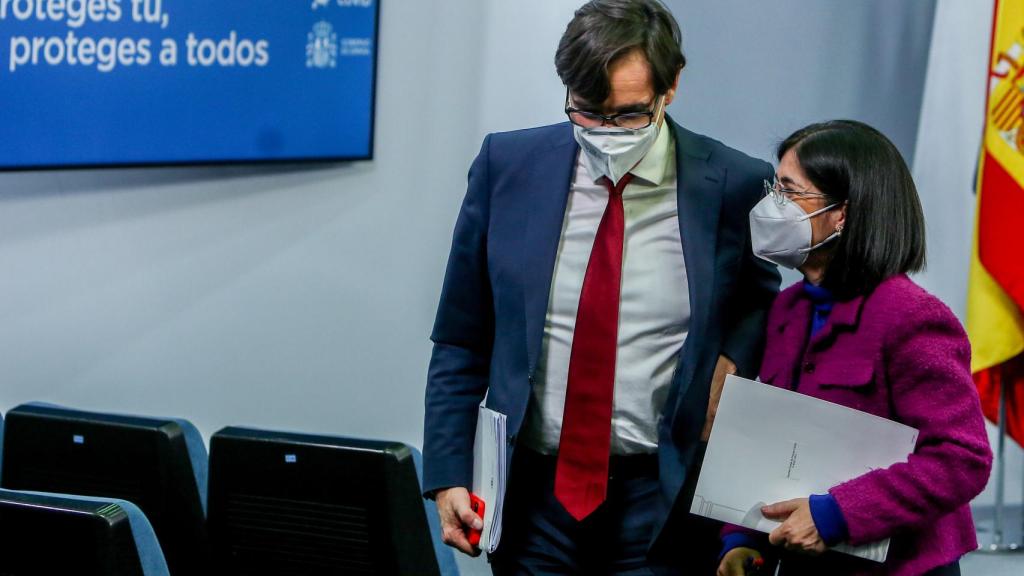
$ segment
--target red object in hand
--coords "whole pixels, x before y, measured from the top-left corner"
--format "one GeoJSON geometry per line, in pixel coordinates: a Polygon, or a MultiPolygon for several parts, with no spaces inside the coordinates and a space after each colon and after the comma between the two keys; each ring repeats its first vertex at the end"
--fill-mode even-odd
{"type": "MultiPolygon", "coordinates": [[[[482,520],[484,516],[485,506],[484,501],[474,494],[470,492],[470,504],[471,510],[479,516],[482,520]]],[[[479,547],[483,529],[477,530],[471,528],[468,535],[468,540],[471,545],[475,547],[479,547]]]]}

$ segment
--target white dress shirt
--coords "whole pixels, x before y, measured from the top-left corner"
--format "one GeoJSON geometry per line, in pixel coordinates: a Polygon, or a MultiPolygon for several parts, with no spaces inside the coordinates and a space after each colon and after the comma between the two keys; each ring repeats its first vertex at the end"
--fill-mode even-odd
{"type": "MultiPolygon", "coordinates": [[[[677,207],[675,145],[670,129],[664,123],[652,148],[632,171],[634,178],[623,191],[625,223],[617,350],[614,383],[611,450],[613,454],[651,453],[657,450],[657,426],[681,349],[688,332],[690,315],[687,277],[682,248],[677,207]]],[[[570,193],[554,269],[541,350],[528,414],[521,438],[528,447],[545,454],[557,454],[562,422],[572,341],[582,285],[599,224],[608,203],[609,191],[588,172],[583,158],[578,158],[570,193]]]]}

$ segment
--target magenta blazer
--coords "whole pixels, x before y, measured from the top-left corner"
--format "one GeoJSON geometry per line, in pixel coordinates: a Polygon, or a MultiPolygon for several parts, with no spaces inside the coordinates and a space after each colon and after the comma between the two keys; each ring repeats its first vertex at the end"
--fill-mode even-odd
{"type": "Polygon", "coordinates": [[[809,339],[812,308],[799,283],[781,292],[771,308],[767,326],[767,346],[759,378],[764,382],[904,423],[920,430],[917,446],[907,462],[876,470],[829,489],[848,524],[850,543],[856,545],[892,537],[889,554],[881,574],[915,575],[952,562],[978,547],[969,502],[985,488],[991,466],[992,457],[977,393],[970,373],[970,346],[963,328],[948,307],[902,274],[883,281],[870,295],[836,303],[825,326],[809,339]]]}

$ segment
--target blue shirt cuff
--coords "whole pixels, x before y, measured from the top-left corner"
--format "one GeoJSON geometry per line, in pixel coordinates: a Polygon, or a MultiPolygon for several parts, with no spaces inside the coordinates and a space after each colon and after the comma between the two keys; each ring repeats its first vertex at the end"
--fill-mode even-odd
{"type": "Polygon", "coordinates": [[[758,549],[759,542],[756,538],[749,534],[741,532],[735,532],[722,537],[723,547],[719,556],[719,562],[730,550],[741,547],[745,547],[754,549],[758,549]]]}
{"type": "Polygon", "coordinates": [[[822,495],[810,495],[809,502],[811,515],[820,536],[827,546],[834,546],[848,539],[848,527],[838,503],[830,493],[822,495]]]}

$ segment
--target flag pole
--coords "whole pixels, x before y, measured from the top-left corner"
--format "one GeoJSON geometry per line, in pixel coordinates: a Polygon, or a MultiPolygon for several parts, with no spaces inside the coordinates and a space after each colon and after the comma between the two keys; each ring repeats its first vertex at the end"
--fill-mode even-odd
{"type": "Polygon", "coordinates": [[[997,445],[995,459],[995,485],[994,523],[991,542],[988,547],[981,547],[980,551],[992,553],[1017,553],[1024,550],[1017,542],[1004,543],[1005,489],[1005,442],[1007,430],[1006,421],[1007,405],[1009,398],[1009,388],[1008,383],[1011,379],[1007,377],[1008,366],[1004,362],[999,371],[999,387],[998,432],[997,445]]]}
{"type": "Polygon", "coordinates": [[[998,420],[998,430],[996,472],[996,487],[992,549],[997,550],[1005,547],[1003,541],[1004,537],[1003,526],[1004,522],[1005,486],[1005,448],[1007,387],[1004,379],[1000,378],[1000,388],[998,420]]]}

